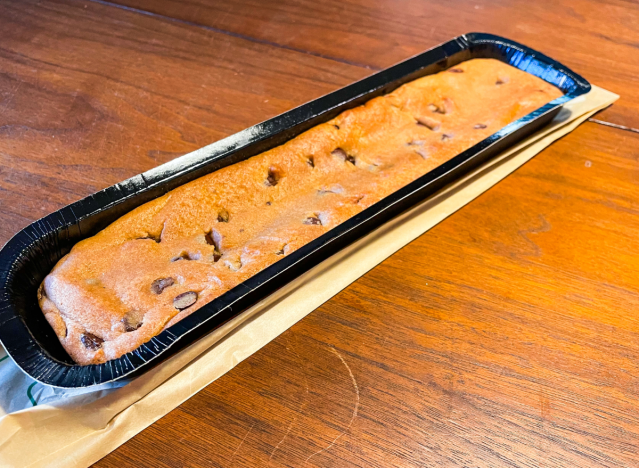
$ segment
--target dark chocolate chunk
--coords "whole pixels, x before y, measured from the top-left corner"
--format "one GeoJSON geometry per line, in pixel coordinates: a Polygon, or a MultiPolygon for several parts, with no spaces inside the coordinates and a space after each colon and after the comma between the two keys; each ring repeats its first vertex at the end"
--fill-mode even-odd
{"type": "Polygon", "coordinates": [[[168,287],[172,286],[174,283],[174,279],[170,277],[165,278],[161,278],[154,280],[151,286],[151,291],[155,294],[160,294],[168,287]]]}
{"type": "Polygon", "coordinates": [[[332,155],[337,156],[345,160],[347,155],[346,151],[345,151],[341,148],[337,148],[331,152],[332,155]]]}
{"type": "Polygon", "coordinates": [[[230,217],[229,212],[225,209],[221,209],[218,213],[218,214],[217,218],[218,222],[228,222],[230,217]]]}
{"type": "Polygon", "coordinates": [[[350,162],[354,165],[356,164],[356,160],[354,156],[347,154],[347,152],[341,148],[337,148],[330,153],[341,158],[346,162],[350,162]]]}
{"type": "Polygon", "coordinates": [[[336,194],[340,194],[344,192],[344,190],[342,186],[338,184],[335,184],[329,187],[321,187],[321,188],[317,190],[317,194],[320,195],[324,195],[330,193],[336,194]]]}
{"type": "Polygon", "coordinates": [[[334,124],[334,126],[337,130],[341,130],[340,129],[339,125],[334,124]]]}
{"type": "Polygon", "coordinates": [[[451,114],[454,110],[454,104],[451,98],[444,98],[443,103],[443,113],[446,114],[451,114]]]}
{"type": "Polygon", "coordinates": [[[416,119],[418,124],[426,127],[433,131],[438,131],[441,125],[440,122],[436,120],[429,117],[423,116],[425,117],[419,117],[416,119]]]}
{"type": "Polygon", "coordinates": [[[44,287],[44,283],[41,283],[41,284],[38,289],[37,294],[38,299],[40,300],[47,297],[45,288],[44,287]]]}
{"type": "Polygon", "coordinates": [[[421,149],[417,149],[414,151],[424,159],[428,159],[429,157],[428,153],[423,149],[419,148],[421,149]]]}
{"type": "Polygon", "coordinates": [[[191,306],[196,302],[198,298],[198,294],[192,291],[188,291],[178,295],[174,298],[173,303],[174,307],[179,310],[183,310],[191,306]]]}
{"type": "Polygon", "coordinates": [[[144,315],[141,311],[134,310],[127,313],[121,320],[124,326],[126,332],[131,332],[139,329],[142,325],[143,317],[144,315]]]}
{"type": "Polygon", "coordinates": [[[276,186],[281,178],[281,175],[280,171],[276,168],[274,167],[270,167],[268,171],[267,178],[265,183],[269,186],[276,186]]]}
{"type": "Polygon", "coordinates": [[[310,216],[305,219],[303,223],[305,224],[312,225],[322,225],[322,223],[320,219],[316,216],[310,216]]]}
{"type": "Polygon", "coordinates": [[[453,134],[449,133],[443,133],[441,139],[442,141],[446,141],[451,139],[455,136],[453,134]]]}
{"type": "Polygon", "coordinates": [[[473,126],[474,129],[483,129],[487,128],[487,125],[482,123],[479,123],[473,126]]]}
{"type": "Polygon", "coordinates": [[[104,341],[103,339],[93,334],[87,332],[81,335],[80,339],[82,343],[86,348],[90,350],[95,351],[101,348],[104,341]]]}
{"type": "Polygon", "coordinates": [[[309,156],[306,161],[309,166],[313,168],[315,167],[314,158],[313,156],[309,156]]]}
{"type": "Polygon", "coordinates": [[[209,232],[205,234],[205,240],[208,245],[216,245],[215,241],[212,234],[212,231],[209,231],[209,232]]]}
{"type": "Polygon", "coordinates": [[[186,252],[182,252],[177,256],[172,258],[170,262],[173,262],[181,260],[199,260],[200,256],[199,254],[194,254],[192,255],[186,252]]]}
{"type": "Polygon", "coordinates": [[[510,82],[510,78],[507,76],[500,76],[496,81],[496,85],[500,85],[509,83],[510,82]]]}
{"type": "Polygon", "coordinates": [[[266,204],[267,206],[271,206],[272,202],[271,204],[271,201],[267,201],[266,204]]]}
{"type": "Polygon", "coordinates": [[[225,264],[231,271],[237,271],[241,269],[242,267],[242,262],[240,258],[227,260],[226,259],[225,264]]]}
{"type": "MultiPolygon", "coordinates": [[[[212,230],[205,234],[205,239],[208,245],[215,246],[213,254],[213,261],[216,262],[220,259],[222,255],[220,246],[221,236],[212,230]]],[[[241,232],[244,230],[242,229],[239,231],[241,232]]]]}
{"type": "Polygon", "coordinates": [[[445,114],[449,114],[453,112],[454,108],[454,104],[451,98],[444,98],[441,105],[437,105],[433,103],[429,104],[428,107],[429,110],[434,113],[445,114]]]}

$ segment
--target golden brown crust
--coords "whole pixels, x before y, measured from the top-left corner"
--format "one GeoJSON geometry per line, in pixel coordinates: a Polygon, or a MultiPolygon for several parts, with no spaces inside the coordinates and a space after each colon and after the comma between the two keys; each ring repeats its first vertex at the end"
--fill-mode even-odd
{"type": "Polygon", "coordinates": [[[43,312],[67,351],[80,364],[102,363],[133,350],[193,311],[342,222],[522,116],[561,95],[560,91],[539,79],[495,60],[470,60],[447,71],[408,83],[387,96],[376,98],[310,130],[279,147],[196,180],[132,211],[93,237],[76,244],[45,279],[38,298],[43,312]]]}

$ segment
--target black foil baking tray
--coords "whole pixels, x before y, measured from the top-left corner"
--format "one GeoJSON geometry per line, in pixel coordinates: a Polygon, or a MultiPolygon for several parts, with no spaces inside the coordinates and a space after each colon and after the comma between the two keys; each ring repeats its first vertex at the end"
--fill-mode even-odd
{"type": "Polygon", "coordinates": [[[177,352],[351,243],[432,194],[515,143],[549,123],[566,102],[589,91],[590,84],[565,66],[534,50],[504,38],[484,33],[471,33],[461,36],[380,72],[201,149],[108,188],[59,210],[33,223],[16,234],[0,251],[0,341],[13,361],[28,375],[46,385],[69,388],[88,387],[136,376],[177,352]],[[511,124],[274,264],[193,313],[130,353],[104,364],[83,366],[76,365],[64,350],[40,309],[36,297],[37,288],[59,259],[79,241],[96,233],[129,211],[189,181],[277,146],[316,125],[334,117],[343,111],[360,105],[374,97],[388,93],[405,83],[423,76],[436,73],[473,58],[494,58],[536,76],[561,89],[564,95],[511,124]]]}

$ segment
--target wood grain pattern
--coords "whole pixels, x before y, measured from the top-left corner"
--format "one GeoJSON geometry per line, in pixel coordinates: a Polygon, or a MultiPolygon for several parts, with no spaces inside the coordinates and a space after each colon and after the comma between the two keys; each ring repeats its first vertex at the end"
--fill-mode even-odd
{"type": "Polygon", "coordinates": [[[639,438],[638,389],[639,330],[634,312],[639,305],[639,285],[633,271],[639,263],[639,205],[637,135],[586,123],[484,195],[394,255],[259,352],[103,460],[96,466],[181,466],[248,466],[557,467],[636,467],[639,438]],[[159,441],[167,447],[162,456],[152,454],[159,441]]]}
{"type": "Polygon", "coordinates": [[[408,329],[424,331],[411,340],[399,338],[400,344],[413,341],[427,349],[414,351],[428,364],[413,375],[440,387],[440,397],[456,401],[438,437],[444,445],[452,435],[449,451],[467,452],[467,464],[478,464],[474,457],[490,466],[545,466],[632,466],[636,458],[637,431],[633,408],[636,403],[636,319],[621,310],[634,310],[637,304],[637,283],[619,271],[618,265],[637,266],[636,224],[638,167],[636,150],[631,149],[636,136],[614,135],[587,124],[485,195],[418,241],[413,252],[407,248],[364,281],[363,295],[377,284],[391,284],[389,280],[407,269],[414,281],[397,289],[385,302],[402,305],[412,313],[399,323],[413,323],[408,329]],[[416,328],[411,317],[420,310],[433,322],[416,328]],[[625,150],[602,143],[616,137],[625,150]],[[468,444],[462,440],[469,431],[473,436],[468,444]],[[602,176],[615,178],[602,185],[602,176]],[[414,296],[416,289],[431,291],[414,296]],[[400,302],[402,297],[411,297],[410,303],[400,302]],[[574,151],[577,145],[585,152],[574,151]]]}
{"type": "Polygon", "coordinates": [[[0,187],[3,197],[0,213],[7,221],[0,226],[0,241],[5,242],[11,235],[31,221],[82,197],[220,139],[361,78],[367,72],[359,68],[271,47],[186,25],[163,21],[104,5],[78,2],[7,2],[0,3],[0,23],[2,42],[0,46],[0,187]]]}
{"type": "Polygon", "coordinates": [[[599,118],[639,129],[639,13],[635,3],[624,0],[564,0],[552,1],[502,0],[495,1],[457,0],[452,2],[404,0],[329,0],[319,4],[313,0],[234,0],[223,2],[208,0],[111,0],[115,3],[253,38],[288,48],[370,68],[370,72],[386,67],[458,35],[474,31],[495,33],[516,40],[549,55],[584,75],[591,81],[624,96],[614,107],[603,112],[599,118]]]}
{"type": "MultiPolygon", "coordinates": [[[[639,134],[588,123],[556,143],[503,182],[380,265],[249,359],[96,464],[100,467],[268,466],[489,467],[639,467],[639,345],[636,312],[639,305],[639,217],[639,134]]],[[[505,34],[551,54],[597,83],[622,93],[622,101],[598,117],[636,127],[636,23],[639,6],[619,0],[598,8],[588,0],[548,2],[419,2],[412,0],[313,4],[305,0],[262,3],[239,0],[224,4],[155,2],[126,4],[210,26],[210,29],[93,1],[0,2],[0,240],[4,241],[29,222],[83,196],[344,85],[456,34],[476,29],[505,34]]]]}

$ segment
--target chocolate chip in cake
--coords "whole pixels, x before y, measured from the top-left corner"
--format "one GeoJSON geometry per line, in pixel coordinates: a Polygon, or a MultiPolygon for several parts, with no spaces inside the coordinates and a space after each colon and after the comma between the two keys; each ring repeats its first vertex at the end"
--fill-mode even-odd
{"type": "Polygon", "coordinates": [[[449,98],[444,98],[443,103],[443,113],[445,114],[449,114],[453,113],[454,109],[454,102],[449,98]]]}
{"type": "Polygon", "coordinates": [[[443,133],[441,139],[443,141],[447,141],[453,138],[454,136],[454,134],[450,133],[443,133]]]}
{"type": "Polygon", "coordinates": [[[304,224],[311,225],[322,225],[322,223],[318,216],[316,215],[312,216],[310,216],[306,218],[303,222],[304,224]]]}
{"type": "Polygon", "coordinates": [[[80,339],[82,343],[86,348],[90,350],[95,351],[101,348],[104,341],[103,339],[93,334],[87,332],[81,335],[80,339]]]}
{"type": "Polygon", "coordinates": [[[483,129],[487,128],[487,125],[482,123],[477,123],[479,124],[475,124],[473,128],[476,129],[483,129]]]}
{"type": "Polygon", "coordinates": [[[271,201],[267,201],[266,204],[267,206],[271,206],[272,202],[271,204],[271,201]]]}
{"type": "Polygon", "coordinates": [[[354,165],[356,164],[356,160],[354,156],[350,155],[344,150],[341,148],[337,148],[331,152],[332,155],[337,156],[344,160],[346,162],[348,162],[354,165]]]}
{"type": "Polygon", "coordinates": [[[216,243],[213,237],[213,231],[209,231],[209,232],[205,234],[205,240],[208,245],[212,245],[216,246],[216,243]]]}
{"type": "MultiPolygon", "coordinates": [[[[215,231],[212,230],[205,234],[205,240],[208,245],[214,246],[213,261],[216,262],[220,259],[222,255],[221,250],[221,235],[215,231]]],[[[239,232],[243,232],[242,228],[239,232]]]]}
{"type": "Polygon", "coordinates": [[[315,166],[314,156],[313,158],[313,156],[309,156],[306,161],[307,164],[312,168],[316,167],[315,166]]]}
{"type": "Polygon", "coordinates": [[[433,131],[436,131],[440,129],[441,123],[434,119],[424,116],[426,117],[419,117],[416,119],[418,124],[426,127],[433,131]]]}
{"type": "Polygon", "coordinates": [[[407,145],[412,146],[420,146],[424,145],[425,141],[426,140],[413,140],[409,142],[408,141],[407,145]]]}
{"type": "Polygon", "coordinates": [[[273,166],[269,168],[266,181],[265,182],[267,186],[275,186],[278,184],[282,177],[281,171],[275,167],[273,166]]]}
{"type": "Polygon", "coordinates": [[[240,258],[235,258],[237,259],[226,259],[224,263],[230,270],[235,272],[240,270],[243,266],[242,262],[240,258]]]}
{"type": "Polygon", "coordinates": [[[174,298],[173,303],[174,307],[179,310],[183,310],[191,306],[196,302],[198,298],[198,294],[192,291],[188,291],[178,295],[174,298]]]}
{"type": "Polygon", "coordinates": [[[139,329],[142,325],[144,315],[141,311],[134,310],[127,313],[121,320],[121,321],[124,326],[126,332],[131,332],[139,329]]]}
{"type": "Polygon", "coordinates": [[[167,288],[171,286],[175,283],[174,279],[170,277],[160,278],[153,281],[151,285],[151,291],[155,294],[160,294],[167,288]]]}
{"type": "Polygon", "coordinates": [[[420,149],[416,149],[415,152],[416,153],[422,157],[424,159],[428,159],[429,157],[428,153],[423,149],[419,148],[420,149]]]}
{"type": "Polygon", "coordinates": [[[444,98],[441,105],[437,105],[433,103],[429,104],[428,107],[429,110],[434,113],[445,114],[451,114],[454,110],[454,104],[451,98],[444,98]]]}
{"type": "Polygon", "coordinates": [[[170,262],[173,262],[181,260],[198,260],[202,257],[199,253],[191,254],[187,252],[183,251],[179,255],[172,258],[170,262]]]}
{"type": "Polygon", "coordinates": [[[44,283],[42,283],[39,287],[37,291],[37,294],[38,300],[42,300],[42,299],[47,297],[46,292],[44,287],[44,283]]]}
{"type": "Polygon", "coordinates": [[[230,217],[229,212],[225,209],[220,209],[219,213],[218,211],[217,221],[220,222],[228,222],[230,217]]]}
{"type": "Polygon", "coordinates": [[[276,255],[281,256],[285,255],[286,254],[285,249],[288,244],[284,244],[279,251],[275,252],[276,255]]]}
{"type": "Polygon", "coordinates": [[[464,70],[459,68],[452,68],[446,71],[454,73],[464,73],[464,70]]]}
{"type": "Polygon", "coordinates": [[[335,124],[334,123],[334,127],[338,130],[340,130],[340,126],[335,124]]]}
{"type": "Polygon", "coordinates": [[[321,188],[317,190],[318,195],[324,195],[330,193],[339,194],[344,192],[344,190],[342,186],[338,184],[335,184],[329,187],[321,187],[321,188]]]}
{"type": "Polygon", "coordinates": [[[156,243],[160,243],[161,241],[161,235],[159,235],[147,234],[146,236],[137,238],[137,240],[145,240],[149,239],[155,241],[156,243]]]}
{"type": "Polygon", "coordinates": [[[509,83],[510,82],[510,78],[507,76],[500,76],[496,81],[496,85],[500,85],[509,83]]]}
{"type": "Polygon", "coordinates": [[[222,256],[222,254],[218,247],[216,245],[215,248],[212,254],[213,260],[214,263],[219,261],[222,256]]]}

